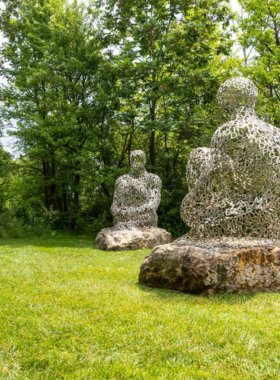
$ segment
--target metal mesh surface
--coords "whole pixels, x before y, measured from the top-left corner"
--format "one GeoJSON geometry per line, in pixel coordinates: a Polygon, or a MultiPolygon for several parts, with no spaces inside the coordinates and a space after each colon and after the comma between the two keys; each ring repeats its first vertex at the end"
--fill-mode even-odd
{"type": "Polygon", "coordinates": [[[115,189],[113,203],[111,207],[111,211],[114,218],[114,228],[119,230],[132,228],[157,227],[157,209],[160,203],[161,195],[161,180],[157,175],[149,173],[145,170],[145,166],[146,158],[144,152],[140,150],[136,150],[131,153],[130,159],[131,163],[131,172],[118,178],[115,185],[115,189]]]}
{"type": "Polygon", "coordinates": [[[233,240],[245,238],[252,239],[278,239],[280,234],[280,201],[280,132],[277,128],[262,121],[255,115],[255,108],[258,94],[257,89],[251,80],[244,78],[235,78],[226,81],[220,88],[217,95],[218,101],[229,117],[230,121],[218,128],[212,138],[210,148],[199,148],[192,151],[187,166],[187,179],[190,191],[183,200],[181,207],[181,216],[183,220],[191,229],[186,238],[196,240],[206,241],[226,237],[233,240]]]}

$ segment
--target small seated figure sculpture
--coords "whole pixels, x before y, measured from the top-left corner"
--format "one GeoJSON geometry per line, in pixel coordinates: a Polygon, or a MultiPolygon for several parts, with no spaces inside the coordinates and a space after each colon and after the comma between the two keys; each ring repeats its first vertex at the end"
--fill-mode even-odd
{"type": "Polygon", "coordinates": [[[106,250],[123,250],[132,249],[153,248],[158,245],[169,243],[171,242],[171,234],[163,229],[157,227],[158,218],[157,215],[157,210],[160,203],[161,195],[161,180],[157,175],[149,173],[145,170],[146,157],[143,151],[139,150],[134,150],[130,156],[131,170],[129,174],[125,174],[117,179],[115,189],[111,210],[114,220],[114,227],[101,230],[97,236],[95,243],[100,248],[106,250]]]}
{"type": "Polygon", "coordinates": [[[114,218],[114,229],[121,229],[145,227],[157,227],[157,223],[158,219],[157,214],[157,210],[160,203],[161,195],[161,180],[157,175],[149,173],[145,170],[146,157],[144,152],[140,150],[135,150],[130,154],[131,172],[120,177],[116,180],[115,191],[111,211],[114,218]]]}
{"type": "Polygon", "coordinates": [[[258,118],[255,113],[258,92],[252,81],[246,78],[235,78],[227,81],[220,87],[217,97],[219,103],[230,117],[231,120],[217,129],[212,138],[210,148],[199,148],[192,151],[187,167],[187,179],[190,191],[185,197],[181,206],[181,216],[183,220],[191,229],[187,237],[194,240],[225,237],[229,238],[278,239],[280,235],[280,131],[275,127],[266,123],[258,118]]]}

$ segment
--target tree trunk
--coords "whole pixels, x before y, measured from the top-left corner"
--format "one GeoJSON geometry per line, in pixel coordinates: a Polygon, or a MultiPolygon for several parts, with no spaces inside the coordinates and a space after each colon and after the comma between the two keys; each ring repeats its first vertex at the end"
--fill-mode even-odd
{"type": "MultiPolygon", "coordinates": [[[[150,139],[149,151],[150,155],[150,162],[152,167],[151,172],[155,173],[156,160],[155,147],[155,130],[154,128],[151,132],[150,139]]],[[[156,117],[156,101],[153,101],[150,108],[150,116],[152,124],[153,128],[156,117]]]]}
{"type": "Polygon", "coordinates": [[[130,135],[128,149],[128,155],[129,165],[131,165],[130,159],[132,144],[132,132],[130,135]]]}
{"type": "Polygon", "coordinates": [[[56,207],[56,186],[55,177],[56,171],[55,162],[52,158],[51,167],[51,174],[50,195],[50,201],[51,205],[55,211],[56,207]]]}
{"type": "Polygon", "coordinates": [[[44,200],[45,206],[47,210],[50,210],[50,202],[49,187],[48,183],[49,179],[49,173],[48,167],[49,169],[49,163],[45,161],[44,160],[42,164],[43,170],[44,180],[45,184],[44,189],[44,200]]]}
{"type": "Polygon", "coordinates": [[[151,133],[150,138],[150,144],[149,148],[150,152],[150,160],[152,167],[151,171],[155,171],[156,160],[155,159],[155,132],[154,129],[151,133]]]}
{"type": "Polygon", "coordinates": [[[75,228],[76,230],[77,216],[79,212],[79,192],[80,176],[79,174],[75,174],[74,179],[74,200],[73,215],[71,219],[71,228],[74,232],[75,228]]]}
{"type": "Polygon", "coordinates": [[[64,212],[68,212],[68,201],[67,194],[65,191],[63,194],[63,200],[64,212]]]}
{"type": "Polygon", "coordinates": [[[110,198],[110,194],[106,185],[105,182],[102,182],[101,185],[102,189],[104,192],[104,194],[108,197],[106,198],[110,198]]]}

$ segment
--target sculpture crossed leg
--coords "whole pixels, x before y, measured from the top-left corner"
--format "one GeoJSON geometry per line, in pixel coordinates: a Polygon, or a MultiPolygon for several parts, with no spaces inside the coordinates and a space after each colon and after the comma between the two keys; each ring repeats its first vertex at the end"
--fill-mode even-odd
{"type": "Polygon", "coordinates": [[[113,203],[111,207],[111,211],[114,218],[114,228],[106,229],[101,230],[96,239],[96,245],[100,248],[107,250],[124,250],[129,249],[152,248],[157,245],[164,244],[171,242],[171,234],[162,229],[157,228],[157,209],[160,203],[161,195],[161,181],[158,176],[147,172],[145,168],[146,157],[143,151],[137,150],[132,152],[130,157],[131,167],[131,172],[118,178],[116,182],[113,203]]]}
{"type": "Polygon", "coordinates": [[[255,107],[257,99],[257,89],[248,78],[235,78],[227,81],[220,87],[217,98],[231,120],[217,129],[211,141],[210,148],[198,148],[191,153],[187,167],[187,178],[189,190],[181,205],[181,218],[191,229],[189,233],[171,244],[155,248],[142,265],[139,278],[140,283],[155,287],[163,287],[201,294],[228,292],[280,291],[280,205],[280,130],[260,120],[255,114],[255,107]]]}

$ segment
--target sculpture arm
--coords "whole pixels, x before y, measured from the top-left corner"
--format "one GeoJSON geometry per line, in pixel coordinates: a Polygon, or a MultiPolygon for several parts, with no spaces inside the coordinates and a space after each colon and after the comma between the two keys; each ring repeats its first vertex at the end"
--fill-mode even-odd
{"type": "Polygon", "coordinates": [[[121,176],[116,182],[115,188],[112,205],[111,206],[111,212],[113,216],[133,215],[135,211],[135,207],[128,207],[123,204],[122,205],[121,199],[122,201],[122,192],[121,188],[122,178],[121,176]]]}
{"type": "Polygon", "coordinates": [[[161,180],[158,178],[160,177],[156,177],[152,179],[152,185],[149,192],[149,197],[147,201],[142,205],[137,208],[137,209],[139,213],[148,211],[152,210],[156,211],[159,206],[161,199],[161,180]]]}
{"type": "Polygon", "coordinates": [[[116,182],[115,188],[112,205],[111,204],[111,209],[110,209],[113,216],[118,215],[122,209],[121,207],[120,200],[121,199],[120,196],[119,185],[120,181],[118,179],[116,182]]]}

